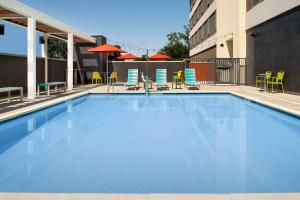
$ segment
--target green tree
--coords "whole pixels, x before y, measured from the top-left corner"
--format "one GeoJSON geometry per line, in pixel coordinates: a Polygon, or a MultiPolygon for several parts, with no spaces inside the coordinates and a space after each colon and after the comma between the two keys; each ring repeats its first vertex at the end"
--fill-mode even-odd
{"type": "Polygon", "coordinates": [[[48,39],[48,55],[50,58],[54,58],[67,59],[67,43],[64,41],[56,38],[50,37],[48,39]]]}
{"type": "Polygon", "coordinates": [[[139,60],[142,61],[146,61],[147,59],[147,55],[145,54],[143,54],[140,58],[139,60]]]}
{"type": "Polygon", "coordinates": [[[172,32],[167,35],[168,43],[168,44],[161,49],[160,52],[161,53],[165,54],[171,57],[175,60],[182,60],[189,57],[189,36],[188,38],[189,32],[189,28],[188,26],[184,26],[184,32],[172,32]]]}

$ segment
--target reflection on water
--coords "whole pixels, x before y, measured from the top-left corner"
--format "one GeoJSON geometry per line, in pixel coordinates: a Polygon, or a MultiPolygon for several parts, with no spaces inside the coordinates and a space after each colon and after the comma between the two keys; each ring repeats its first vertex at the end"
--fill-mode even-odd
{"type": "MultiPolygon", "coordinates": [[[[6,122],[0,123],[0,154],[5,151],[23,138],[35,131],[41,127],[41,137],[44,137],[45,131],[47,124],[53,119],[66,112],[67,110],[69,114],[72,110],[72,106],[77,105],[86,101],[86,98],[82,98],[73,101],[73,103],[66,106],[66,104],[62,104],[52,107],[51,107],[46,110],[39,111],[19,118],[17,120],[13,120],[6,122]]],[[[68,124],[72,125],[70,122],[68,124]]]]}
{"type": "Polygon", "coordinates": [[[118,96],[108,99],[95,95],[85,97],[16,119],[0,125],[0,191],[15,192],[93,192],[116,193],[232,193],[255,192],[300,192],[299,174],[300,164],[300,124],[299,119],[294,118],[256,104],[228,95],[212,95],[155,95],[147,97],[143,96],[118,96]]]}

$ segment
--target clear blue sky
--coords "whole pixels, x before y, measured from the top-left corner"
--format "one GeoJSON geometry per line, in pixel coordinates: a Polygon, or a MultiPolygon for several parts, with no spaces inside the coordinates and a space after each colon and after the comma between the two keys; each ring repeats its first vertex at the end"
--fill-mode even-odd
{"type": "MultiPolygon", "coordinates": [[[[66,23],[88,34],[100,34],[117,41],[143,47],[149,48],[160,49],[167,41],[166,36],[169,32],[178,31],[182,31],[184,25],[188,24],[188,18],[189,0],[101,0],[20,0],[24,3],[66,23]]],[[[27,35],[26,29],[6,24],[6,35],[0,38],[0,52],[22,54],[26,54],[27,44],[27,35]]],[[[40,48],[38,44],[37,55],[40,55],[40,48]]],[[[132,53],[141,54],[141,53],[132,51],[132,53]]],[[[0,24],[4,22],[0,20],[0,24]]]]}

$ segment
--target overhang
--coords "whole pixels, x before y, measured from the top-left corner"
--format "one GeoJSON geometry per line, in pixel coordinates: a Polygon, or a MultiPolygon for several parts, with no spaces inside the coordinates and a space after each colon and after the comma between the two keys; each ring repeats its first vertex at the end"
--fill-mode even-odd
{"type": "Polygon", "coordinates": [[[14,0],[0,0],[0,19],[15,24],[25,27],[27,27],[27,18],[34,18],[36,21],[36,29],[41,32],[49,34],[59,38],[67,40],[67,34],[71,32],[74,36],[74,42],[81,43],[95,43],[96,39],[66,24],[43,13],[24,4],[18,1],[14,0]]]}

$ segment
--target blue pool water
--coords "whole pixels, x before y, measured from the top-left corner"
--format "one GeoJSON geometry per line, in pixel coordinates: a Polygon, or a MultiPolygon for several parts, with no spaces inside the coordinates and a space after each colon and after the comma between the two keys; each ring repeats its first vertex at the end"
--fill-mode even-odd
{"type": "Polygon", "coordinates": [[[201,94],[203,95],[153,95],[148,97],[141,95],[119,95],[108,99],[100,95],[90,95],[37,112],[0,124],[0,192],[32,192],[135,193],[231,193],[300,192],[300,120],[282,113],[231,95],[201,94]]]}

